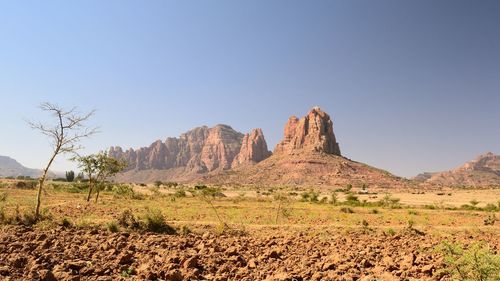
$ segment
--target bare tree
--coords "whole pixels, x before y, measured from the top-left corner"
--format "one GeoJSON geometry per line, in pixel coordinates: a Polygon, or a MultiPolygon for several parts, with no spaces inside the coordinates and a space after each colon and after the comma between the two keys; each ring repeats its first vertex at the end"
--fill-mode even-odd
{"type": "Polygon", "coordinates": [[[53,124],[49,125],[38,122],[28,121],[30,127],[40,132],[45,135],[50,139],[53,150],[50,158],[44,170],[42,175],[39,179],[39,183],[37,195],[37,200],[35,212],[35,221],[39,220],[41,200],[41,195],[48,171],[54,160],[59,154],[72,153],[83,147],[79,143],[82,139],[90,136],[97,132],[97,128],[90,128],[85,125],[85,122],[93,116],[96,110],[89,111],[91,112],[84,114],[79,113],[75,107],[69,110],[67,110],[55,104],[46,102],[41,104],[40,105],[40,109],[49,113],[56,119],[53,124]]]}

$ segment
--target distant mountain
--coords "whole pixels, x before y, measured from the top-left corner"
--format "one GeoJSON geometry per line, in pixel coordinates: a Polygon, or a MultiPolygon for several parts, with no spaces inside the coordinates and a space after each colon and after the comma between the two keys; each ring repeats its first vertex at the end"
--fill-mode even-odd
{"type": "Polygon", "coordinates": [[[436,184],[441,186],[470,187],[481,187],[500,186],[500,155],[496,155],[490,152],[479,156],[477,158],[449,171],[430,173],[425,173],[417,175],[414,179],[415,180],[427,183],[436,184]]]}
{"type": "Polygon", "coordinates": [[[32,169],[25,167],[15,160],[9,157],[5,156],[0,156],[0,177],[6,177],[13,176],[11,177],[24,176],[29,176],[35,178],[39,176],[42,172],[41,170],[36,169],[32,169]]]}

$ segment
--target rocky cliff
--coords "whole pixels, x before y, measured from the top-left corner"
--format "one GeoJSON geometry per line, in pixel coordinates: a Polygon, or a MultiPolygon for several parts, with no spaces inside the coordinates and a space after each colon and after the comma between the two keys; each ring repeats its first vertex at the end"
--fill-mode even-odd
{"type": "MultiPolygon", "coordinates": [[[[205,126],[196,128],[187,132],[176,138],[167,138],[164,142],[157,140],[148,147],[143,147],[135,150],[129,149],[125,151],[119,146],[109,148],[109,156],[127,161],[129,165],[125,174],[130,175],[121,179],[135,181],[133,172],[157,170],[169,170],[174,169],[178,172],[163,173],[170,179],[179,180],[179,175],[193,175],[229,169],[234,166],[260,162],[270,155],[261,129],[255,129],[249,134],[244,135],[225,125],[217,125],[212,128],[205,126]]],[[[160,173],[154,172],[155,176],[165,179],[160,173]]]]}
{"type": "Polygon", "coordinates": [[[249,134],[245,134],[242,141],[242,145],[240,151],[234,160],[232,164],[232,168],[243,165],[248,164],[252,164],[257,163],[269,157],[272,153],[268,150],[266,141],[265,141],[263,133],[261,129],[255,129],[249,134]]]}
{"type": "Polygon", "coordinates": [[[294,116],[289,118],[284,130],[284,138],[275,148],[274,153],[284,153],[289,154],[297,150],[305,149],[306,150],[326,153],[341,156],[339,145],[336,140],[333,130],[333,123],[329,115],[321,110],[319,107],[314,107],[308,114],[300,119],[294,116]]]}

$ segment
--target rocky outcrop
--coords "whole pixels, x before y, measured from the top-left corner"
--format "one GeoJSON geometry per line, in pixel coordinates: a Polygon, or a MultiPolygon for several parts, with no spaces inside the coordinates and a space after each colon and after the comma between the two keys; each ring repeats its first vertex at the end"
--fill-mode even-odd
{"type": "Polygon", "coordinates": [[[326,153],[340,156],[341,155],[339,146],[336,140],[333,130],[333,123],[328,114],[324,112],[318,107],[314,107],[307,115],[299,119],[294,116],[290,117],[284,129],[284,138],[275,148],[274,153],[284,153],[289,154],[296,150],[302,149],[306,150],[326,153]]]}
{"type": "MultiPolygon", "coordinates": [[[[382,170],[340,156],[340,150],[333,131],[333,123],[328,114],[315,107],[305,117],[299,118],[293,116],[288,119],[284,129],[284,139],[277,145],[273,154],[254,165],[229,171],[223,171],[219,173],[205,175],[197,180],[208,184],[227,185],[274,186],[284,185],[289,186],[321,186],[335,188],[350,185],[360,189],[364,186],[369,186],[370,190],[401,189],[409,186],[407,181],[382,170]]],[[[266,149],[257,145],[260,132],[256,131],[244,138],[240,153],[235,159],[233,165],[238,166],[238,158],[247,161],[266,149]],[[249,147],[252,143],[253,153],[244,146],[249,147]]]]}
{"type": "Polygon", "coordinates": [[[267,158],[272,154],[268,151],[267,144],[264,138],[263,131],[259,128],[254,130],[249,134],[245,134],[242,141],[242,145],[240,151],[234,160],[232,164],[232,168],[251,163],[257,163],[267,158]]]}
{"type": "Polygon", "coordinates": [[[500,186],[500,156],[489,152],[479,156],[477,158],[449,171],[432,173],[424,173],[417,176],[414,179],[418,181],[444,186],[455,187],[488,187],[492,186],[496,187],[500,186]]]}
{"type": "Polygon", "coordinates": [[[205,126],[196,128],[183,134],[178,138],[167,138],[163,143],[160,139],[156,141],[148,147],[143,147],[135,150],[131,149],[124,151],[119,147],[111,147],[109,150],[109,155],[115,158],[124,160],[129,163],[128,171],[163,170],[182,168],[182,173],[191,173],[200,174],[220,170],[227,170],[234,166],[249,163],[256,163],[270,156],[261,129],[254,129],[251,134],[244,135],[234,130],[230,126],[224,125],[216,125],[215,127],[209,128],[205,126]]]}

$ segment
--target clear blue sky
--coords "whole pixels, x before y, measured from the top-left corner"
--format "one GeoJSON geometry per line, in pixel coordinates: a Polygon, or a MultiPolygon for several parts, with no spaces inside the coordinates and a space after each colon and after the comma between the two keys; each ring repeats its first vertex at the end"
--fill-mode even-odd
{"type": "MultiPolygon", "coordinates": [[[[449,169],[486,151],[500,153],[500,1],[416,1],[168,1],[0,1],[0,154],[13,157],[28,167],[42,167],[50,153],[46,140],[28,128],[23,119],[41,118],[36,104],[43,101],[52,101],[68,107],[76,105],[85,110],[95,108],[99,111],[91,123],[100,126],[102,132],[84,143],[89,153],[115,145],[126,147],[146,146],[155,140],[177,135],[196,126],[225,123],[242,132],[261,126],[271,149],[280,140],[286,119],[292,114],[303,115],[313,106],[318,105],[333,116],[335,132],[344,156],[385,169],[402,176],[412,176],[420,172],[449,169]]],[[[54,170],[66,170],[75,166],[62,157],[54,164],[54,170]]]]}

